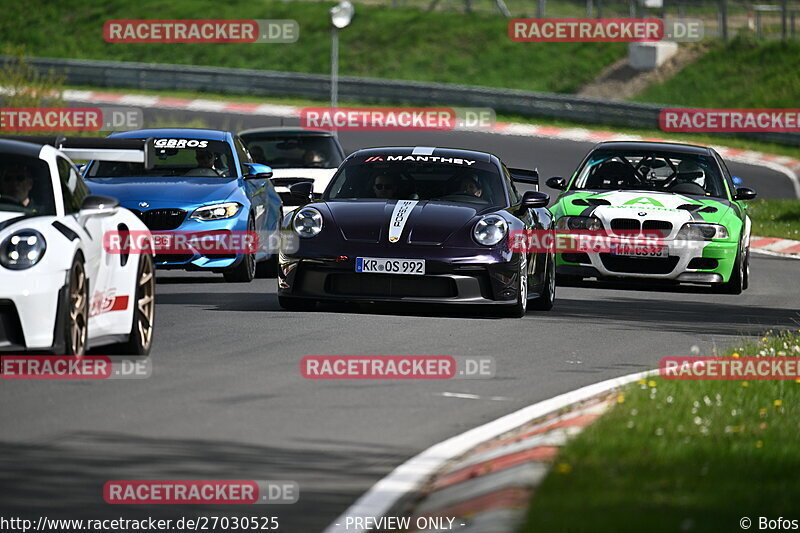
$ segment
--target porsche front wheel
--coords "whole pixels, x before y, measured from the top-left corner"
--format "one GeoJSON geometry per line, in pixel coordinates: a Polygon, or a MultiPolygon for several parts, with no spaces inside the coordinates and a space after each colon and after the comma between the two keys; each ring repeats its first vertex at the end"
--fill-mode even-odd
{"type": "Polygon", "coordinates": [[[65,355],[83,355],[86,350],[88,334],[89,306],[89,296],[88,281],[82,255],[76,254],[69,272],[67,288],[68,295],[64,321],[64,341],[65,355]]]}

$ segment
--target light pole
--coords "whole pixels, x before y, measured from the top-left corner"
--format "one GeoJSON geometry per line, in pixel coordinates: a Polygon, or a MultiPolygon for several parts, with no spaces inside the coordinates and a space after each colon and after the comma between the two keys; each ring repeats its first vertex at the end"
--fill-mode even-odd
{"type": "Polygon", "coordinates": [[[330,10],[332,26],[331,69],[331,107],[336,108],[338,104],[338,51],[339,47],[338,36],[338,31],[348,26],[353,18],[354,12],[354,6],[350,1],[344,0],[330,10]]]}

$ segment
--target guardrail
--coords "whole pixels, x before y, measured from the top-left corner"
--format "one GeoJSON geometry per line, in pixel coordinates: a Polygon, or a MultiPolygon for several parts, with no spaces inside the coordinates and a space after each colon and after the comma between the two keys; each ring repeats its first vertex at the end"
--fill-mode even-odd
{"type": "MultiPolygon", "coordinates": [[[[658,128],[659,105],[606,100],[548,93],[439,83],[348,77],[339,77],[339,99],[374,104],[410,104],[493,108],[496,112],[533,117],[543,117],[584,123],[647,128],[658,128]]],[[[54,72],[63,76],[68,84],[152,90],[180,90],[264,96],[287,96],[326,101],[330,94],[330,77],[325,75],[198,66],[48,58],[29,58],[30,64],[42,72],[54,72]]],[[[784,133],[740,134],[764,141],[800,146],[800,134],[784,133]]],[[[0,56],[2,63],[11,60],[9,56],[0,56]]]]}

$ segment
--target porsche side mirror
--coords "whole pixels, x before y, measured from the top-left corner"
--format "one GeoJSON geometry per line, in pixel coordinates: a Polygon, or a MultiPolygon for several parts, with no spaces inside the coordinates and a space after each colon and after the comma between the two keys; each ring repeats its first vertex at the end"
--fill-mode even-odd
{"type": "Polygon", "coordinates": [[[289,191],[292,198],[300,202],[298,205],[304,205],[313,201],[313,182],[306,181],[293,184],[289,187],[289,191]]]}
{"type": "Polygon", "coordinates": [[[110,197],[98,195],[87,195],[82,202],[79,214],[81,218],[85,218],[95,216],[110,216],[117,212],[119,205],[118,199],[110,197]]]}
{"type": "Polygon", "coordinates": [[[566,187],[566,180],[562,177],[551,177],[546,181],[546,185],[550,188],[558,190],[564,190],[566,187]]]}
{"type": "Polygon", "coordinates": [[[528,191],[523,194],[520,208],[523,209],[531,208],[531,209],[547,207],[551,198],[548,194],[537,191],[528,191]]]}
{"type": "Polygon", "coordinates": [[[736,193],[734,197],[735,200],[751,200],[757,197],[757,193],[753,189],[741,187],[736,189],[736,193]]]}

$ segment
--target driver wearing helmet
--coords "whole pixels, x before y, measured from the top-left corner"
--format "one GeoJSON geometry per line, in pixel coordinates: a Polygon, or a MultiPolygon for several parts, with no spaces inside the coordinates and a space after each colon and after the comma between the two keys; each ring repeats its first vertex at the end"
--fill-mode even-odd
{"type": "Polygon", "coordinates": [[[684,159],[678,164],[677,169],[676,181],[679,183],[693,183],[705,189],[705,172],[701,166],[696,162],[690,159],[684,159]]]}
{"type": "Polygon", "coordinates": [[[4,197],[16,202],[23,206],[27,207],[30,203],[29,193],[33,187],[33,177],[29,169],[26,165],[19,163],[11,163],[6,168],[0,181],[0,200],[4,197]]]}

